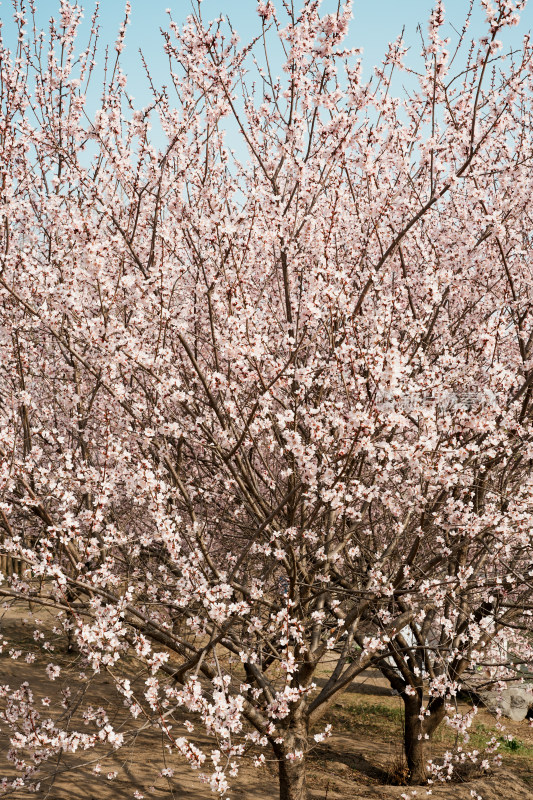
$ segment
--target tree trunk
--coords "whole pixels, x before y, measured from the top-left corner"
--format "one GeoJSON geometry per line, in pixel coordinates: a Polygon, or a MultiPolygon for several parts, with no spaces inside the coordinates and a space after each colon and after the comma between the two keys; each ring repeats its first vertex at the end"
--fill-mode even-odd
{"type": "Polygon", "coordinates": [[[419,717],[421,713],[422,701],[421,692],[413,696],[404,696],[405,712],[404,738],[406,759],[409,772],[409,782],[415,785],[422,784],[427,780],[426,763],[424,752],[424,733],[423,724],[419,717]]]}
{"type": "Polygon", "coordinates": [[[431,739],[433,733],[443,720],[445,716],[445,701],[443,697],[433,697],[428,704],[427,710],[430,714],[426,716],[424,723],[424,732],[428,734],[429,738],[431,739]]]}
{"type": "Polygon", "coordinates": [[[279,772],[280,800],[307,800],[306,767],[306,756],[304,755],[302,759],[291,761],[278,758],[279,772]]]}
{"type": "Polygon", "coordinates": [[[307,791],[306,774],[307,726],[303,723],[289,725],[288,729],[283,733],[283,744],[272,744],[278,763],[279,784],[280,792],[280,800],[307,800],[308,796],[307,791]]]}

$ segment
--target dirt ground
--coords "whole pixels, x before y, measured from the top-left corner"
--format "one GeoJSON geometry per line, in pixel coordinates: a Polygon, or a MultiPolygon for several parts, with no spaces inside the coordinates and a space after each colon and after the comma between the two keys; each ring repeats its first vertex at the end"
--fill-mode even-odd
{"type": "MultiPolygon", "coordinates": [[[[367,671],[355,682],[330,711],[328,721],[334,725],[334,734],[312,750],[309,768],[310,797],[314,800],[398,800],[405,798],[417,800],[430,796],[444,800],[533,800],[533,729],[527,720],[521,723],[505,722],[505,732],[496,730],[494,718],[484,709],[479,712],[472,727],[472,738],[469,746],[480,750],[494,732],[501,738],[502,766],[491,774],[454,783],[412,788],[389,784],[402,771],[402,701],[394,696],[378,672],[367,671]]],[[[118,751],[89,751],[63,757],[48,767],[39,792],[31,794],[25,790],[8,796],[19,798],[45,798],[49,800],[124,800],[136,797],[205,800],[214,796],[189,767],[166,750],[160,733],[149,728],[138,732],[118,751]],[[173,777],[163,777],[161,771],[170,768],[175,771],[173,777]]],[[[84,703],[111,709],[118,725],[123,715],[112,681],[105,673],[92,680],[79,678],[81,666],[54,637],[51,620],[42,611],[33,613],[11,608],[4,611],[0,630],[9,643],[0,660],[0,684],[16,688],[29,679],[39,695],[59,696],[64,682],[74,687],[73,703],[78,692],[84,703]],[[34,644],[35,629],[42,631],[55,649],[32,664],[25,663],[24,655],[34,644]],[[45,666],[52,661],[62,665],[62,678],[51,685],[46,677],[45,666]],[[21,654],[15,659],[9,657],[14,641],[21,654]]],[[[242,769],[233,786],[231,796],[240,800],[274,800],[278,792],[274,763],[255,769],[251,764],[242,769]]],[[[454,733],[442,725],[428,753],[429,757],[437,759],[454,744],[454,733]]],[[[6,759],[8,744],[5,732],[0,724],[0,776],[14,774],[6,759]]]]}

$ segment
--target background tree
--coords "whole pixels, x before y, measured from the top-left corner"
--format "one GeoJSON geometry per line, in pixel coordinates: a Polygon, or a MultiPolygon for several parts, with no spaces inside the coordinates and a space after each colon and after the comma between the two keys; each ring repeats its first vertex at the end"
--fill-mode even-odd
{"type": "MultiPolygon", "coordinates": [[[[376,663],[406,703],[406,753],[412,782],[426,779],[423,743],[441,721],[466,669],[497,651],[503,634],[521,625],[520,659],[531,660],[528,628],[531,587],[531,219],[531,51],[529,40],[503,64],[498,54],[498,34],[516,21],[523,2],[486,4],[487,35],[451,54],[441,36],[443,9],[437,2],[429,27],[420,75],[403,67],[404,43],[396,41],[370,81],[363,81],[359,54],[343,49],[352,7],[321,17],[314,1],[276,11],[270,2],[258,6],[264,33],[244,48],[222,18],[205,24],[198,9],[181,28],[171,21],[164,36],[171,81],[154,92],[150,108],[135,109],[119,62],[127,24],[119,31],[114,62],[109,56],[100,109],[90,115],[85,97],[95,59],[96,19],[85,51],[75,48],[81,9],[63,0],[47,38],[29,30],[24,7],[18,5],[18,51],[1,50],[1,392],[2,519],[5,551],[26,561],[32,577],[11,576],[0,591],[7,597],[55,605],[61,623],[92,670],[109,672],[131,713],[130,729],[158,723],[172,749],[207,770],[212,787],[222,793],[252,744],[257,764],[271,755],[278,761],[281,800],[305,800],[305,761],[320,717],[359,672],[376,663]],[[170,727],[178,706],[200,717],[214,741],[211,751],[170,727]],[[276,35],[286,52],[282,79],[271,73],[267,53],[276,35]],[[393,72],[410,74],[411,92],[394,97],[393,72]],[[241,141],[235,153],[226,144],[227,119],[234,119],[241,141]],[[325,663],[330,675],[319,690],[313,678],[325,663]],[[164,143],[149,139],[150,120],[156,122],[164,143]]],[[[81,746],[122,745],[128,734],[106,721],[88,732],[77,721],[84,703],[42,713],[27,687],[6,694],[4,720],[13,732],[11,757],[22,774],[16,787],[35,780],[36,765],[81,746]]],[[[500,649],[502,668],[511,659],[500,649]]]]}

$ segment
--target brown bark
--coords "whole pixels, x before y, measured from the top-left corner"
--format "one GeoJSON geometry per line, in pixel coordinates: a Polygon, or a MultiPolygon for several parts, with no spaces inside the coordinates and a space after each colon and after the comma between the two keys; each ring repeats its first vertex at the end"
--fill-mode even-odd
{"type": "Polygon", "coordinates": [[[404,735],[405,751],[410,783],[414,785],[426,783],[427,777],[425,750],[425,742],[431,739],[432,735],[445,716],[445,706],[444,699],[440,697],[432,698],[427,707],[428,714],[424,715],[424,720],[420,720],[423,696],[421,690],[415,695],[403,696],[405,707],[405,718],[404,735]]]}
{"type": "Polygon", "coordinates": [[[278,760],[279,772],[280,800],[307,800],[306,766],[305,757],[301,760],[297,761],[291,761],[280,759],[278,760]]]}
{"type": "Polygon", "coordinates": [[[283,740],[282,744],[271,743],[278,762],[280,800],[307,800],[308,796],[306,776],[306,755],[308,734],[306,722],[302,721],[293,721],[282,735],[283,740]],[[294,758],[286,757],[298,752],[302,753],[302,758],[294,758]]]}
{"type": "Polygon", "coordinates": [[[429,716],[427,716],[424,722],[424,732],[427,733],[430,739],[433,733],[443,720],[445,715],[445,701],[443,697],[433,697],[428,705],[429,716]]]}
{"type": "Polygon", "coordinates": [[[427,779],[426,764],[424,753],[424,735],[423,724],[419,717],[422,705],[422,697],[420,692],[415,695],[403,696],[405,708],[404,738],[406,759],[409,772],[409,782],[416,785],[424,783],[427,779]]]}

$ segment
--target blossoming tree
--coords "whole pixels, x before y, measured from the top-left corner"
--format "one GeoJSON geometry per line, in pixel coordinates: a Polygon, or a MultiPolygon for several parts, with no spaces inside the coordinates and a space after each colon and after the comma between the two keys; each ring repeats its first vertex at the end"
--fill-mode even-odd
{"type": "MultiPolygon", "coordinates": [[[[24,574],[4,576],[3,597],[49,605],[90,670],[109,672],[129,712],[128,731],[148,722],[161,728],[171,750],[205,771],[213,789],[223,794],[251,747],[255,763],[277,760],[282,800],[306,800],[306,753],[324,736],[319,719],[359,672],[376,664],[406,702],[406,754],[412,783],[427,778],[423,743],[450,711],[446,706],[469,668],[487,663],[497,679],[530,660],[533,334],[531,324],[532,52],[529,40],[502,62],[497,37],[517,20],[523,1],[485,1],[486,34],[470,44],[466,26],[454,53],[442,37],[443,8],[436,2],[418,71],[404,66],[405,46],[399,38],[369,81],[363,79],[359,53],[343,49],[352,7],[321,16],[316,2],[304,0],[301,8],[258,3],[262,34],[244,47],[222,19],[204,23],[199,10],[181,28],[171,20],[163,38],[171,69],[166,87],[155,86],[149,108],[135,108],[120,62],[126,23],[108,59],[100,108],[92,113],[85,97],[96,59],[96,16],[87,49],[76,46],[81,9],[62,0],[48,38],[38,33],[21,2],[16,6],[19,35],[16,51],[0,50],[1,521],[4,553],[21,560],[24,574]],[[213,747],[174,732],[176,709],[203,723],[213,747]],[[268,52],[276,40],[284,49],[282,77],[275,76],[268,52]],[[411,88],[396,98],[394,76],[404,71],[411,88]],[[328,677],[319,688],[313,678],[326,664],[328,677]],[[228,142],[228,119],[240,142],[228,142]],[[513,630],[512,653],[501,641],[513,630]]],[[[39,710],[28,685],[4,692],[3,727],[11,728],[11,758],[21,774],[5,788],[35,785],[42,764],[76,748],[121,747],[128,733],[87,712],[90,728],[76,723],[81,708],[39,710]]]]}

